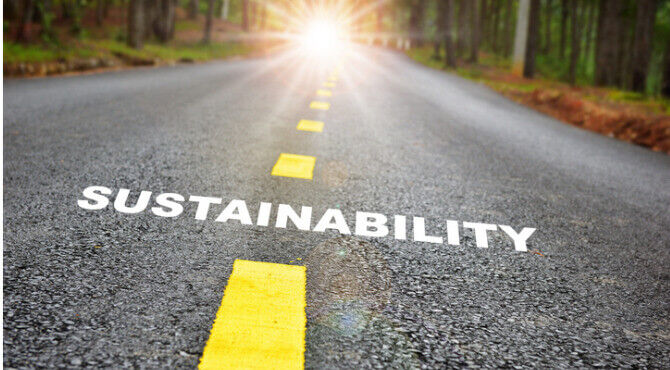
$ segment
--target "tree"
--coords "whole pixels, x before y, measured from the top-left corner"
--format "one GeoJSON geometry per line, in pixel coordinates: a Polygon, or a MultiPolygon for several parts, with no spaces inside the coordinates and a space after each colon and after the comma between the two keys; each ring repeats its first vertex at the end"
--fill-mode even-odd
{"type": "Polygon", "coordinates": [[[409,30],[411,40],[413,45],[420,46],[423,44],[423,24],[426,7],[426,0],[413,0],[412,5],[410,9],[409,30]]]}
{"type": "Polygon", "coordinates": [[[18,41],[27,41],[29,37],[29,30],[30,26],[33,16],[35,7],[34,0],[24,0],[22,9],[19,21],[19,25],[17,30],[16,39],[18,41]]]}
{"type": "Polygon", "coordinates": [[[597,7],[597,2],[591,1],[587,1],[586,3],[588,7],[587,25],[586,32],[586,41],[583,55],[587,58],[589,58],[591,54],[594,36],[593,34],[594,28],[594,24],[596,23],[597,7]]]}
{"type": "Polygon", "coordinates": [[[646,82],[650,64],[652,51],[653,34],[657,4],[656,0],[637,0],[637,12],[633,46],[634,48],[632,55],[632,90],[639,92],[644,92],[646,88],[646,82]]]}
{"type": "Polygon", "coordinates": [[[570,58],[568,78],[568,82],[573,85],[576,83],[577,65],[579,60],[580,46],[581,39],[580,39],[578,10],[580,3],[578,0],[570,0],[570,12],[571,34],[571,43],[570,58]]]}
{"type": "Polygon", "coordinates": [[[535,61],[537,52],[539,33],[539,27],[540,7],[539,0],[530,0],[530,9],[529,14],[527,43],[525,52],[525,56],[523,74],[524,78],[533,78],[535,73],[535,61]]]}
{"type": "Polygon", "coordinates": [[[144,35],[145,30],[144,23],[145,18],[144,16],[145,0],[130,0],[128,7],[128,35],[127,42],[130,47],[137,49],[142,49],[143,45],[144,35]]]}
{"type": "Polygon", "coordinates": [[[481,0],[479,9],[480,9],[479,13],[480,17],[479,22],[479,43],[480,45],[489,38],[488,26],[489,8],[489,2],[486,0],[481,0]]]}
{"type": "Polygon", "coordinates": [[[243,31],[248,32],[249,30],[249,0],[242,0],[242,27],[243,31]]]}
{"type": "Polygon", "coordinates": [[[458,16],[456,20],[456,29],[457,33],[456,48],[458,55],[463,55],[465,50],[468,37],[468,27],[469,23],[467,17],[469,4],[470,4],[472,0],[457,0],[458,8],[458,16]]]}
{"type": "Polygon", "coordinates": [[[158,0],[154,2],[154,9],[153,32],[160,42],[167,42],[174,36],[175,16],[175,5],[173,0],[158,0]]]}
{"type": "Polygon", "coordinates": [[[662,70],[661,94],[666,97],[670,97],[670,45],[666,45],[665,55],[664,56],[662,70]]]}
{"type": "Polygon", "coordinates": [[[552,36],[551,28],[551,24],[553,8],[553,0],[545,0],[545,23],[544,21],[545,30],[544,34],[545,38],[543,45],[543,54],[549,54],[551,50],[551,34],[552,36]]]}
{"type": "Polygon", "coordinates": [[[470,32],[471,39],[470,46],[470,54],[469,61],[472,63],[477,63],[478,61],[480,34],[481,30],[480,29],[479,16],[476,1],[473,1],[470,6],[470,19],[471,23],[470,32]]]}
{"type": "Polygon", "coordinates": [[[513,42],[513,23],[514,19],[513,8],[513,0],[506,0],[505,15],[505,21],[503,25],[503,32],[504,42],[502,46],[503,50],[502,51],[505,56],[507,56],[512,52],[513,42]]]}
{"type": "Polygon", "coordinates": [[[452,37],[452,24],[453,0],[441,0],[439,3],[438,11],[442,13],[444,18],[443,27],[441,33],[443,36],[445,44],[445,64],[447,67],[454,68],[456,67],[456,54],[454,49],[454,45],[452,37]]]}
{"type": "Polygon", "coordinates": [[[437,4],[436,17],[435,24],[436,22],[436,29],[434,41],[434,50],[432,58],[436,60],[441,60],[440,50],[441,52],[442,43],[444,43],[446,34],[446,12],[444,11],[445,5],[444,1],[440,0],[436,0],[437,4]]]}
{"type": "Polygon", "coordinates": [[[561,0],[561,8],[560,29],[559,52],[560,58],[564,60],[565,54],[567,34],[567,22],[569,14],[568,4],[568,0],[561,0]]]}
{"type": "Polygon", "coordinates": [[[599,9],[599,15],[597,31],[595,68],[595,84],[600,86],[611,85],[618,85],[620,81],[620,77],[618,74],[618,67],[616,63],[618,59],[620,46],[618,40],[612,38],[620,34],[621,20],[621,14],[623,7],[623,0],[607,0],[600,2],[599,9]]]}
{"type": "Polygon", "coordinates": [[[493,0],[492,7],[492,13],[491,19],[492,23],[489,29],[489,36],[491,39],[491,46],[492,50],[496,53],[500,53],[500,42],[499,44],[500,37],[499,26],[498,28],[501,10],[500,7],[500,0],[493,0]]]}
{"type": "Polygon", "coordinates": [[[226,20],[228,19],[229,14],[229,10],[230,0],[223,0],[223,2],[221,10],[221,19],[226,20]]]}
{"type": "Polygon", "coordinates": [[[97,25],[101,25],[104,19],[105,15],[105,10],[106,4],[105,4],[107,0],[97,0],[96,7],[96,23],[97,25]]]}
{"type": "Polygon", "coordinates": [[[190,0],[188,10],[189,10],[188,15],[189,19],[196,19],[199,12],[199,0],[190,0]]]}
{"type": "Polygon", "coordinates": [[[213,18],[214,9],[215,5],[214,0],[208,0],[208,7],[206,17],[205,27],[204,30],[203,43],[207,44],[210,43],[211,39],[211,35],[213,18]]]}

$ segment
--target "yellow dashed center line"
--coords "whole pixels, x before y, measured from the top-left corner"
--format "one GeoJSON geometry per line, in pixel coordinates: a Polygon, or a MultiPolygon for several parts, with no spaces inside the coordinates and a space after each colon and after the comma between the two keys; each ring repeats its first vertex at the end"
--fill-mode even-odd
{"type": "Polygon", "coordinates": [[[304,120],[300,120],[297,126],[297,129],[302,131],[321,132],[323,131],[324,123],[320,121],[316,121],[308,120],[302,119],[304,120]]]}
{"type": "Polygon", "coordinates": [[[323,85],[323,86],[331,88],[333,88],[337,85],[333,82],[325,82],[323,85]]]}
{"type": "Polygon", "coordinates": [[[324,110],[328,110],[330,107],[330,103],[326,102],[318,101],[312,101],[310,104],[310,108],[313,109],[324,110]]]}
{"type": "Polygon", "coordinates": [[[318,89],[320,90],[317,90],[316,94],[319,96],[329,97],[332,96],[332,91],[323,89],[318,89]]]}
{"type": "Polygon", "coordinates": [[[298,155],[294,154],[281,153],[277,161],[272,170],[272,175],[275,176],[299,178],[312,180],[313,175],[313,170],[316,162],[316,158],[311,156],[298,155]]]}
{"type": "Polygon", "coordinates": [[[304,365],[306,306],[305,293],[306,267],[252,261],[236,260],[208,340],[199,365],[199,369],[302,369],[304,365]]]}

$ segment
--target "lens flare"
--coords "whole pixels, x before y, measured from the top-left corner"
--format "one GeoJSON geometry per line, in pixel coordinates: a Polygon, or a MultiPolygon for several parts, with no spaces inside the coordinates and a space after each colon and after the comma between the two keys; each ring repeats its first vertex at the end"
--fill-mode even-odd
{"type": "Polygon", "coordinates": [[[343,36],[341,29],[335,22],[327,19],[317,19],[307,23],[304,29],[301,39],[302,46],[310,52],[323,55],[324,54],[330,54],[339,50],[342,46],[343,36]]]}

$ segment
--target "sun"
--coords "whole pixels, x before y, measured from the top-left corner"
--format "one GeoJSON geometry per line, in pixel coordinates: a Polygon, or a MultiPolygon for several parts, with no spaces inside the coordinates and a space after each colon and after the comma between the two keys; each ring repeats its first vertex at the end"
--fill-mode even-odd
{"type": "Polygon", "coordinates": [[[334,21],[327,19],[316,19],[308,22],[305,26],[301,36],[301,42],[303,47],[309,51],[321,54],[330,53],[340,48],[344,36],[340,27],[334,21]]]}

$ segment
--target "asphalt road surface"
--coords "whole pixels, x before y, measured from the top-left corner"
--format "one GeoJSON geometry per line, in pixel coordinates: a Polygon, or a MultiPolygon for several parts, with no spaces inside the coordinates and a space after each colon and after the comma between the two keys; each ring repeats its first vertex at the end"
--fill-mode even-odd
{"type": "Polygon", "coordinates": [[[670,157],[566,125],[510,101],[483,86],[417,64],[397,52],[362,48],[338,61],[343,67],[332,97],[315,99],[315,92],[327,78],[335,62],[285,52],[262,58],[55,78],[4,81],[4,368],[61,367],[195,368],[198,364],[235,259],[307,265],[306,368],[399,367],[403,368],[484,367],[667,367],[670,361],[670,157]],[[116,212],[112,206],[96,212],[76,206],[84,188],[93,185],[131,189],[135,197],[142,190],[245,200],[255,215],[259,201],[313,207],[315,213],[338,207],[350,222],[355,211],[425,217],[429,235],[446,234],[445,219],[537,228],[528,243],[529,252],[517,252],[504,233],[491,233],[488,249],[477,248],[472,232],[463,231],[460,246],[381,238],[371,238],[277,228],[194,220],[192,204],[177,218],[159,218],[147,211],[133,215],[116,212]],[[316,156],[313,180],[270,176],[279,152],[316,156]],[[321,134],[295,130],[299,119],[318,119],[326,123],[321,134]],[[331,102],[327,112],[308,108],[312,99],[331,102]]]}

